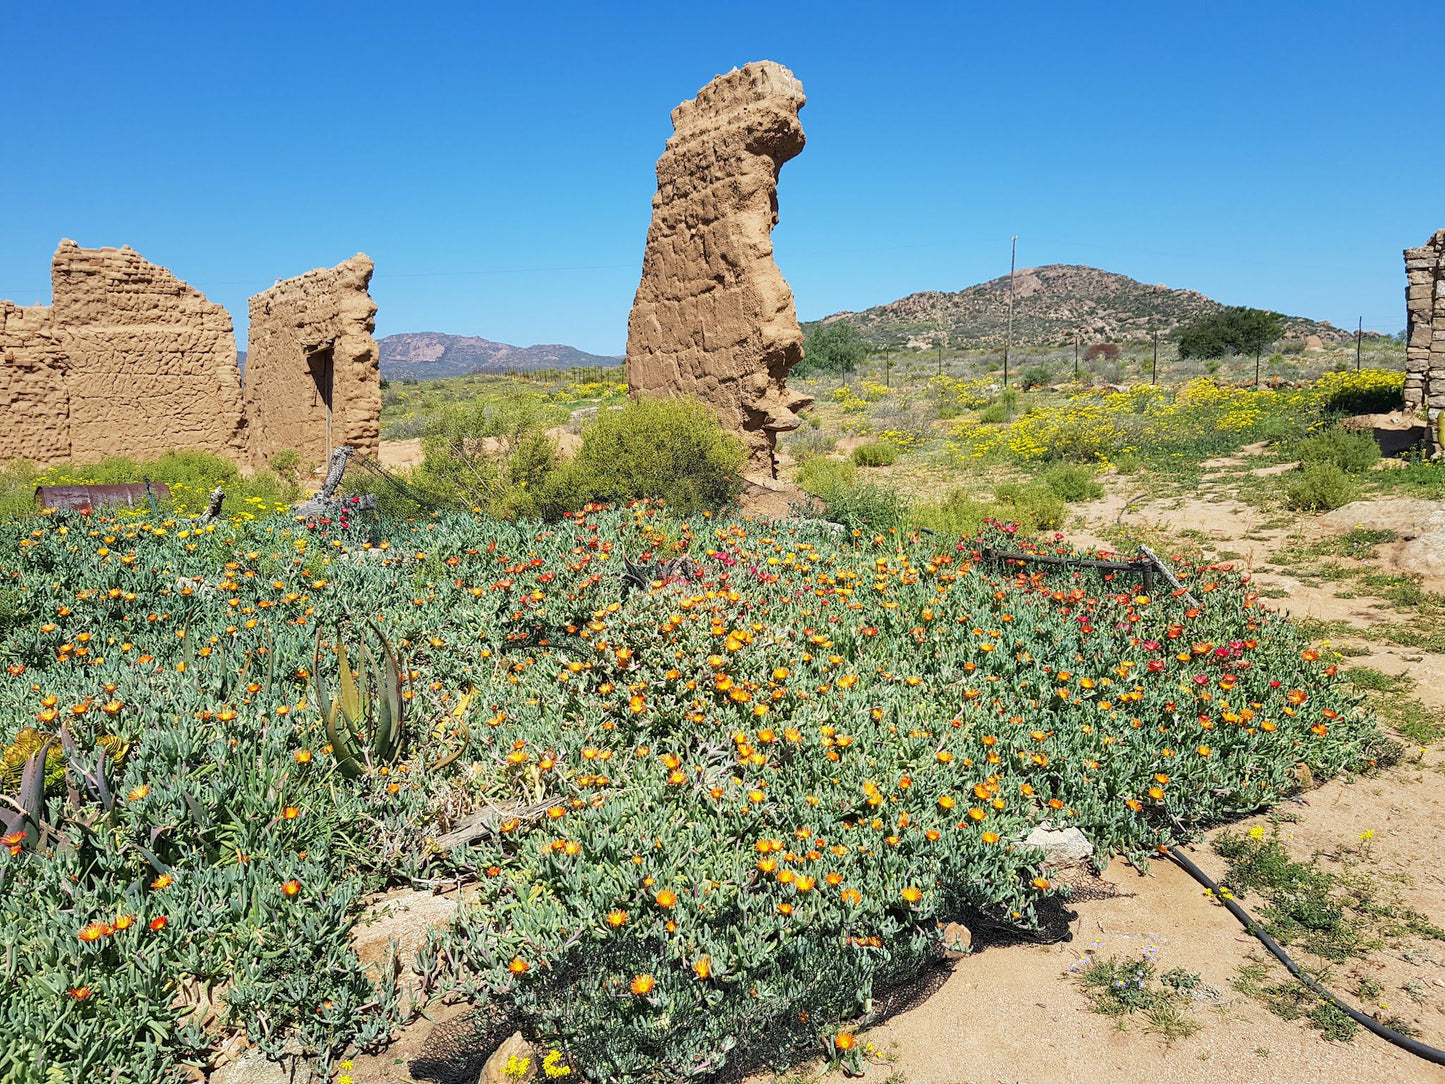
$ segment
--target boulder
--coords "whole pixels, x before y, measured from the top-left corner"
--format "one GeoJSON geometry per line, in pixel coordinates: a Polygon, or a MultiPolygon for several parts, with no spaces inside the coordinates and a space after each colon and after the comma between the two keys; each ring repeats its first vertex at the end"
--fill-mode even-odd
{"type": "Polygon", "coordinates": [[[1061,865],[1084,862],[1092,856],[1095,849],[1079,829],[1071,826],[1058,829],[1042,823],[1034,828],[1024,842],[1026,846],[1043,850],[1045,863],[1051,865],[1061,865]]]}
{"type": "Polygon", "coordinates": [[[526,1084],[537,1076],[538,1060],[536,1052],[532,1045],[525,1040],[520,1032],[513,1032],[493,1053],[484,1066],[478,1079],[478,1084],[526,1084]]]}

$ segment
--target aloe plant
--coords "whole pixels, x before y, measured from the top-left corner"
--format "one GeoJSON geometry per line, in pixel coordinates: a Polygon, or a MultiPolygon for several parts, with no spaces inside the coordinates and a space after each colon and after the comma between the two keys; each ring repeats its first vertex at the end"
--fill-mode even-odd
{"type": "Polygon", "coordinates": [[[325,650],[321,629],[317,629],[311,674],[316,706],[321,713],[339,770],[347,778],[355,778],[379,766],[397,761],[404,743],[402,681],[396,653],[375,622],[367,621],[353,648],[347,645],[340,623],[336,627],[334,651],[336,658],[336,695],[332,697],[323,674],[325,650]],[[379,653],[368,644],[367,630],[381,644],[379,653]]]}

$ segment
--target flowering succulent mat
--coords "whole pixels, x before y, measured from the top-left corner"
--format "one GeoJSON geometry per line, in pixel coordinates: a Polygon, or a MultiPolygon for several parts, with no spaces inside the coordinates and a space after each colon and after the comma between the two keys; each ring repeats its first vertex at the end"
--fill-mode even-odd
{"type": "Polygon", "coordinates": [[[971,919],[1029,928],[1057,889],[1025,837],[1041,822],[1081,829],[1098,851],[1136,857],[1297,790],[1301,763],[1317,778],[1370,765],[1386,744],[1345,683],[1227,567],[1176,568],[1199,607],[1117,575],[986,568],[976,560],[990,540],[834,533],[822,525],[679,518],[654,505],[580,512],[551,527],[454,513],[411,522],[299,523],[287,516],[208,525],[95,515],[0,527],[7,604],[0,618],[0,735],[11,824],[0,868],[0,1076],[147,1081],[177,1076],[238,1027],[268,1050],[302,1049],[322,1072],[395,1031],[419,996],[462,995],[559,1052],[580,1077],[627,1080],[730,1070],[763,1057],[779,1066],[817,1053],[848,1062],[875,995],[918,977],[940,953],[940,922],[971,919]],[[371,980],[348,943],[363,896],[386,886],[475,882],[454,926],[431,932],[411,988],[371,980]],[[687,554],[684,575],[643,584],[623,574],[623,556],[653,565],[687,554]],[[39,813],[13,823],[27,763],[43,763],[39,813]],[[222,985],[225,1006],[205,1023],[178,992],[222,985]]]}

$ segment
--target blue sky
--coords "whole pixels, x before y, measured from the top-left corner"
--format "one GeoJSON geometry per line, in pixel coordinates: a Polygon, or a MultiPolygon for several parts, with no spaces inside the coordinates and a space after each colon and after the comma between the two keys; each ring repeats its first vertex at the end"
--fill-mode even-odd
{"type": "Polygon", "coordinates": [[[1242,303],[1392,332],[1404,326],[1402,252],[1445,224],[1445,140],[1439,124],[1438,45],[1445,37],[1445,2],[1283,2],[848,4],[181,3],[0,0],[0,214],[0,296],[24,304],[49,300],[48,260],[61,236],[88,246],[129,244],[231,309],[243,348],[246,298],[277,280],[365,251],[376,260],[377,334],[433,329],[518,343],[563,342],[602,354],[622,352],[670,109],[719,73],[756,58],[786,63],[805,84],[807,149],[783,169],[775,253],[805,319],[882,303],[921,289],[956,289],[1007,272],[1009,235],[1019,234],[1019,266],[1080,262],[1242,303]]]}

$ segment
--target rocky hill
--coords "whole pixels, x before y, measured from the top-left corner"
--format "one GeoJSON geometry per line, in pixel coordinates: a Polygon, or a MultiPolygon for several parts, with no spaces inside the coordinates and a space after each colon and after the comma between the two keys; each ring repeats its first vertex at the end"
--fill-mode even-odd
{"type": "MultiPolygon", "coordinates": [[[[1142,283],[1129,277],[1082,265],[1051,265],[1015,271],[1013,342],[1041,346],[1072,344],[1077,333],[1085,344],[1145,340],[1157,329],[1165,337],[1195,317],[1220,309],[1222,305],[1199,292],[1142,283]]],[[[859,312],[840,312],[824,318],[823,322],[845,320],[855,325],[867,339],[883,347],[932,346],[944,331],[954,348],[1002,346],[1006,338],[1009,288],[1008,275],[955,292],[926,291],[859,312]]],[[[1300,339],[1316,334],[1325,343],[1353,341],[1354,332],[1302,317],[1285,316],[1285,338],[1300,339]]]]}
{"type": "Polygon", "coordinates": [[[595,366],[616,366],[622,358],[594,355],[566,345],[548,344],[519,347],[474,336],[458,336],[432,332],[391,334],[379,339],[381,375],[387,379],[425,379],[481,373],[595,366]]]}

